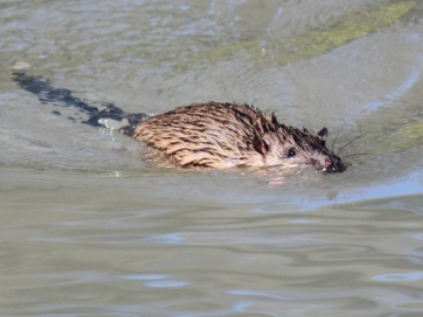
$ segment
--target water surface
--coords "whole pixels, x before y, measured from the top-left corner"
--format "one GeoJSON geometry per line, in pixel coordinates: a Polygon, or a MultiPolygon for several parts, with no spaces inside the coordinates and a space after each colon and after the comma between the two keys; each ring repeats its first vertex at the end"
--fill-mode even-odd
{"type": "Polygon", "coordinates": [[[41,0],[37,1],[0,1],[1,33],[0,130],[0,314],[6,316],[388,316],[418,317],[423,314],[423,196],[422,192],[423,88],[423,6],[419,1],[347,0],[301,1],[86,1],[74,0],[65,2],[41,0]],[[17,60],[32,64],[28,72],[49,79],[53,86],[66,88],[93,105],[109,101],[128,111],[159,113],[181,105],[212,100],[246,102],[277,114],[280,121],[318,131],[325,125],[331,133],[328,141],[350,165],[346,172],[338,175],[324,175],[308,171],[290,176],[283,186],[270,186],[267,178],[228,171],[193,173],[159,169],[140,160],[139,143],[110,131],[82,125],[83,115],[61,105],[41,104],[36,97],[19,89],[10,78],[9,69],[17,60]]]}

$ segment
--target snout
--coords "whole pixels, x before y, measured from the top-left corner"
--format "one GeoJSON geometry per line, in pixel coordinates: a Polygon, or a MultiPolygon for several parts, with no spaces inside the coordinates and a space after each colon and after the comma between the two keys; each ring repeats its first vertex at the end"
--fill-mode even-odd
{"type": "Polygon", "coordinates": [[[323,169],[324,171],[329,173],[344,172],[346,169],[345,165],[342,162],[340,158],[334,155],[331,155],[331,156],[325,159],[325,166],[323,169]]]}

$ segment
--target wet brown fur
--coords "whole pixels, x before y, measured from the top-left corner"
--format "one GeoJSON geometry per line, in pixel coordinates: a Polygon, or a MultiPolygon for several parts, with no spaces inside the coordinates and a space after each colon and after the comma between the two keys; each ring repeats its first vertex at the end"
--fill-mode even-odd
{"type": "Polygon", "coordinates": [[[180,107],[168,112],[151,117],[134,128],[132,136],[138,140],[146,143],[152,149],[155,156],[164,158],[178,167],[200,169],[220,169],[241,166],[298,165],[309,166],[329,171],[343,171],[344,167],[338,158],[325,147],[325,140],[327,131],[324,127],[319,134],[313,134],[304,129],[299,129],[284,125],[279,123],[274,115],[267,115],[255,108],[245,104],[209,102],[204,104],[197,104],[180,107]]]}

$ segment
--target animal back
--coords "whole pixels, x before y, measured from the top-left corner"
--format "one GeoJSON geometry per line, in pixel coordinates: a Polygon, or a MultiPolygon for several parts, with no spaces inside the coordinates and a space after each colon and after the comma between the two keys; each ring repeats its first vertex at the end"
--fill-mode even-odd
{"type": "Polygon", "coordinates": [[[277,123],[273,116],[266,116],[260,111],[247,105],[211,102],[210,103],[179,107],[174,110],[150,118],[140,124],[135,128],[133,137],[164,153],[166,157],[180,166],[188,168],[224,168],[242,165],[250,165],[257,160],[261,160],[260,154],[255,151],[253,145],[254,137],[272,129],[277,123]]]}

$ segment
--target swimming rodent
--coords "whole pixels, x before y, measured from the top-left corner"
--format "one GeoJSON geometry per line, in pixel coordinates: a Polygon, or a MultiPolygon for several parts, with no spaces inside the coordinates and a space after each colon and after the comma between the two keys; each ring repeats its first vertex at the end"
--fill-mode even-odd
{"type": "Polygon", "coordinates": [[[70,90],[53,88],[46,80],[28,76],[24,73],[14,73],[14,79],[20,87],[38,96],[41,102],[61,102],[68,106],[73,106],[89,115],[89,119],[83,123],[98,126],[107,119],[112,119],[127,122],[119,130],[123,133],[147,144],[153,160],[164,160],[176,167],[187,169],[221,169],[235,167],[288,166],[303,167],[311,166],[318,170],[326,172],[342,172],[346,169],[340,158],[324,145],[329,131],[325,128],[314,134],[305,129],[298,129],[278,122],[274,114],[268,115],[254,107],[244,104],[213,102],[183,106],[162,114],[148,116],[142,113],[129,114],[109,103],[102,111],[73,96],[70,90]]]}

